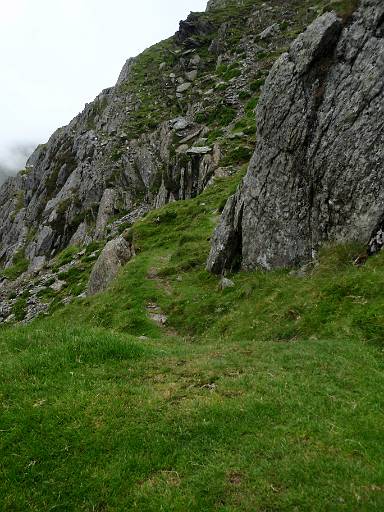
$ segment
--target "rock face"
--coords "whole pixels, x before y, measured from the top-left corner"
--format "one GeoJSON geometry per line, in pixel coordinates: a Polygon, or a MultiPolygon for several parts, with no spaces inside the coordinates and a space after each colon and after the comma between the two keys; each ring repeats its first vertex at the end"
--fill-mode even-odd
{"type": "Polygon", "coordinates": [[[359,7],[350,18],[341,20],[333,13],[326,13],[311,24],[273,66],[257,109],[257,145],[246,176],[238,191],[228,202],[224,210],[221,222],[214,235],[207,268],[216,274],[240,264],[243,269],[288,267],[309,261],[324,241],[342,242],[356,240],[369,244],[371,252],[382,246],[384,222],[384,7],[382,0],[362,0],[359,7]]]}
{"type": "Polygon", "coordinates": [[[6,266],[17,251],[23,249],[31,262],[37,257],[51,257],[70,243],[83,244],[93,239],[105,238],[107,224],[113,216],[125,214],[144,204],[152,208],[164,205],[171,200],[190,198],[202,191],[218,166],[212,155],[197,155],[175,154],[174,141],[202,128],[190,121],[189,128],[177,130],[170,121],[161,123],[157,129],[129,142],[124,140],[124,133],[116,109],[123,99],[114,89],[104,93],[67,127],[56,132],[45,146],[39,147],[28,162],[26,172],[8,180],[0,190],[0,258],[6,266]],[[105,110],[97,123],[98,130],[86,130],[100,105],[105,103],[105,110]]]}
{"type": "Polygon", "coordinates": [[[313,10],[301,9],[304,0],[273,0],[261,4],[242,0],[217,0],[210,3],[206,12],[190,14],[174,36],[146,50],[137,57],[127,60],[114,87],[106,89],[66,126],[56,131],[46,144],[39,146],[29,159],[25,169],[0,187],[0,268],[9,268],[21,255],[29,261],[29,270],[38,270],[69,245],[83,247],[93,242],[109,240],[119,235],[123,223],[129,224],[150,210],[174,201],[196,197],[217,176],[233,175],[249,158],[249,154],[255,143],[255,119],[249,114],[260,93],[260,89],[277,55],[291,42],[296,26],[306,26],[316,14],[313,10]],[[257,35],[279,22],[280,31],[272,32],[265,41],[260,41],[257,35]]]}
{"type": "Polygon", "coordinates": [[[90,296],[105,290],[107,287],[116,276],[121,267],[131,259],[134,255],[134,250],[132,244],[126,240],[123,236],[117,238],[108,242],[102,251],[91,273],[87,290],[87,295],[90,296]]]}
{"type": "MultiPolygon", "coordinates": [[[[11,266],[15,256],[21,250],[31,263],[51,258],[70,244],[85,245],[92,241],[108,238],[110,222],[131,213],[159,207],[171,201],[191,198],[202,192],[219,168],[222,154],[220,142],[208,140],[210,133],[223,131],[222,139],[232,132],[234,122],[244,114],[244,105],[239,93],[250,94],[247,87],[253,79],[263,79],[272,62],[258,57],[254,35],[270,25],[272,12],[267,4],[254,13],[253,5],[245,6],[240,1],[239,6],[249,23],[245,25],[242,19],[229,17],[225,22],[210,13],[191,13],[173,37],[147,50],[137,57],[127,60],[114,87],[105,90],[65,127],[56,131],[46,144],[39,146],[27,162],[26,169],[0,187],[0,266],[11,266]],[[239,37],[235,42],[227,37],[232,30],[239,37]],[[218,64],[221,75],[216,74],[218,64]]],[[[288,8],[279,6],[272,13],[275,18],[283,16],[296,24],[298,15],[294,5],[288,8]]],[[[268,41],[268,51],[276,52],[285,40],[281,37],[268,41]]],[[[246,137],[254,138],[251,130],[246,137]]],[[[223,142],[224,151],[230,145],[223,142]]],[[[217,7],[226,3],[218,2],[217,7]]]]}

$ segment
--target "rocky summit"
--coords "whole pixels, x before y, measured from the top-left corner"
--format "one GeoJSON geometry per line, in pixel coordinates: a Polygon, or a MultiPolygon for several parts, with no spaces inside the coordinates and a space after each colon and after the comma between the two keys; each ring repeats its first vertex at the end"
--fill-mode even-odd
{"type": "Polygon", "coordinates": [[[289,267],[309,262],[325,242],[344,242],[358,241],[367,245],[369,255],[380,249],[383,244],[384,199],[383,195],[384,137],[384,3],[380,0],[364,0],[351,3],[341,18],[334,12],[327,12],[315,20],[275,63],[266,81],[257,109],[257,143],[246,177],[236,194],[230,198],[224,210],[220,224],[215,233],[208,262],[208,269],[218,273],[240,265],[243,269],[289,267]]]}

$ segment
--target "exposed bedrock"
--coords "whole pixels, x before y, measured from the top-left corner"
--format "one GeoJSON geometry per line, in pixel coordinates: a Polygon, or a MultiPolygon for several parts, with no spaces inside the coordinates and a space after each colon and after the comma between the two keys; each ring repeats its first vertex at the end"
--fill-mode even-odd
{"type": "Polygon", "coordinates": [[[356,240],[367,244],[369,253],[381,248],[384,238],[384,7],[382,0],[362,0],[359,7],[348,20],[339,20],[334,13],[326,13],[308,27],[274,65],[267,80],[257,111],[257,145],[246,176],[236,195],[229,199],[214,235],[207,265],[209,270],[218,273],[240,264],[243,269],[288,267],[308,262],[324,241],[342,242],[356,240]]]}

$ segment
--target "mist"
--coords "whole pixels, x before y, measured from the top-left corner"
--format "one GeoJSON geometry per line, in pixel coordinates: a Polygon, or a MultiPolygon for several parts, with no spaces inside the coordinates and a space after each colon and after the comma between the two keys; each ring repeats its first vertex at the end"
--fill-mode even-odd
{"type": "Polygon", "coordinates": [[[25,165],[29,157],[37,146],[37,143],[27,143],[23,144],[22,143],[18,144],[14,144],[4,148],[0,148],[0,185],[10,176],[14,175],[21,170],[25,168],[25,165]]]}

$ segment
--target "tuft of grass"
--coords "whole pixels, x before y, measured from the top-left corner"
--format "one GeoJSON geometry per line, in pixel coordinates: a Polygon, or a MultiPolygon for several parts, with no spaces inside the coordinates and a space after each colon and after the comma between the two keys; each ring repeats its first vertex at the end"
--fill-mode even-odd
{"type": "Polygon", "coordinates": [[[55,256],[53,268],[56,271],[61,267],[69,263],[75,259],[76,259],[77,255],[80,250],[79,247],[75,246],[69,246],[55,256]]]}
{"type": "Polygon", "coordinates": [[[209,126],[224,127],[231,123],[235,119],[236,115],[236,110],[232,107],[221,103],[215,107],[210,109],[206,109],[202,112],[197,113],[194,120],[198,123],[203,123],[209,126]]]}
{"type": "Polygon", "coordinates": [[[19,322],[25,319],[26,313],[27,302],[26,298],[22,297],[18,298],[15,303],[12,307],[12,312],[15,316],[15,320],[19,322]]]}
{"type": "Polygon", "coordinates": [[[24,250],[20,250],[13,256],[12,266],[8,267],[9,268],[4,269],[0,272],[1,276],[12,281],[15,280],[28,269],[29,263],[28,259],[25,256],[24,250]]]}

